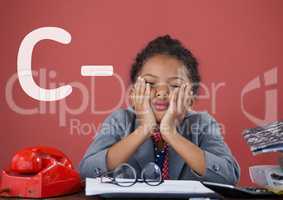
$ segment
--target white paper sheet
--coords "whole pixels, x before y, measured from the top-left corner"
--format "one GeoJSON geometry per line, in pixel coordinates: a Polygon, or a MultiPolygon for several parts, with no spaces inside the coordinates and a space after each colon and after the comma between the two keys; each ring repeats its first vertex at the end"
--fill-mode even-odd
{"type": "Polygon", "coordinates": [[[166,180],[161,184],[157,186],[150,186],[145,183],[136,183],[135,185],[128,187],[123,187],[108,183],[101,183],[99,178],[87,178],[86,181],[86,187],[85,189],[86,195],[96,195],[116,193],[132,193],[157,194],[161,193],[174,194],[209,194],[209,193],[213,194],[214,192],[211,190],[202,185],[200,182],[196,181],[174,180],[166,180]]]}

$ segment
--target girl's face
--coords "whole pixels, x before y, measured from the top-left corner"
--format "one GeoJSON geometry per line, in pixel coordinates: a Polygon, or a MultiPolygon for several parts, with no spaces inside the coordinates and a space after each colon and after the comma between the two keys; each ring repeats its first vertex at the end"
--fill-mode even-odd
{"type": "Polygon", "coordinates": [[[187,70],[182,62],[173,57],[165,55],[157,55],[148,59],[143,66],[140,72],[139,76],[141,76],[145,81],[151,85],[151,92],[150,103],[157,121],[160,122],[167,110],[169,106],[170,99],[173,92],[174,88],[179,87],[185,83],[191,83],[187,75],[187,70]]]}

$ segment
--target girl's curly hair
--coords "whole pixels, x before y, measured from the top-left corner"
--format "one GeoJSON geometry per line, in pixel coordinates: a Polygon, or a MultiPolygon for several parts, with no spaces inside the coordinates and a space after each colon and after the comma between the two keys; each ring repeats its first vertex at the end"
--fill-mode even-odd
{"type": "Polygon", "coordinates": [[[201,79],[199,74],[198,67],[198,63],[196,59],[189,50],[184,47],[181,42],[176,39],[172,39],[169,35],[164,35],[166,36],[161,36],[149,42],[146,47],[139,52],[136,57],[133,64],[132,63],[130,74],[131,82],[134,84],[142,67],[148,59],[156,55],[166,55],[171,56],[183,62],[188,72],[188,77],[192,84],[192,90],[194,95],[197,95],[199,87],[200,79],[201,79]]]}

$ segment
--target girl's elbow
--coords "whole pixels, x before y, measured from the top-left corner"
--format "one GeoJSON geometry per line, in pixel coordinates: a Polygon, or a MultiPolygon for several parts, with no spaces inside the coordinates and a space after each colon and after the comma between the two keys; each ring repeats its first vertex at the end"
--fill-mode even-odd
{"type": "Polygon", "coordinates": [[[85,168],[84,163],[85,162],[81,161],[79,167],[79,171],[80,177],[84,179],[84,178],[88,177],[87,170],[85,168]]]}
{"type": "Polygon", "coordinates": [[[232,185],[237,185],[239,183],[240,177],[240,168],[238,164],[234,164],[236,165],[233,167],[232,173],[229,177],[229,184],[232,185]]]}

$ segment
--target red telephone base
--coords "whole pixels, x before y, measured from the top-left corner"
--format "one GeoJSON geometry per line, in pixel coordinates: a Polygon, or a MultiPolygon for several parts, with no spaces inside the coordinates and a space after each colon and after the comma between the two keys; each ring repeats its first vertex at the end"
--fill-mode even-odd
{"type": "Polygon", "coordinates": [[[16,174],[10,171],[2,170],[1,174],[1,178],[0,189],[1,193],[0,196],[16,197],[33,198],[43,198],[59,196],[66,194],[74,193],[80,191],[82,187],[79,174],[74,170],[70,168],[65,167],[57,163],[53,165],[35,175],[26,175],[16,174]]]}

